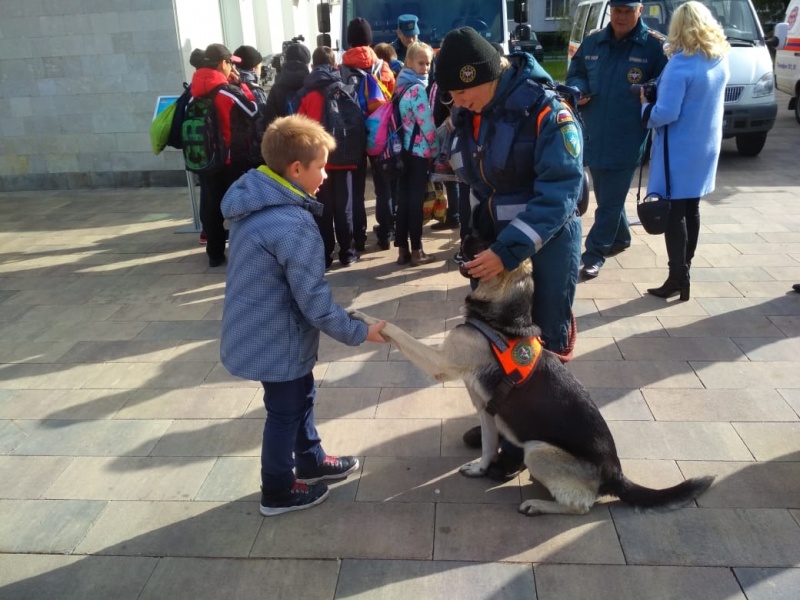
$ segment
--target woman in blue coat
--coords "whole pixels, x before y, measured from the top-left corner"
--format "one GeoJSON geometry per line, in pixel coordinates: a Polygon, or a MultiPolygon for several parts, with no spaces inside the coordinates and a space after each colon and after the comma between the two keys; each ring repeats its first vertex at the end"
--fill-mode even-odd
{"type": "Polygon", "coordinates": [[[669,262],[669,276],[661,287],[647,289],[649,294],[666,298],[679,293],[681,300],[688,300],[690,295],[689,268],[697,246],[700,224],[699,199],[714,190],[717,165],[721,145],[725,86],[729,78],[727,55],[730,48],[721,27],[704,5],[694,0],[680,6],[672,16],[668,37],[670,59],[657,82],[657,102],[650,104],[641,90],[643,123],[654,131],[648,192],[667,196],[667,180],[664,149],[665,134],[668,130],[670,202],[670,212],[665,238],[669,262]]]}

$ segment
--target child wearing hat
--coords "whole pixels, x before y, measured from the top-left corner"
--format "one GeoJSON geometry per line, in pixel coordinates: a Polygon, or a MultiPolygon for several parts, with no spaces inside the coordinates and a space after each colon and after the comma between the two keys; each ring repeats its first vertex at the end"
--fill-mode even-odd
{"type": "Polygon", "coordinates": [[[329,496],[325,481],[345,478],[359,468],[359,460],[351,456],[334,457],[325,453],[314,421],[315,385],[313,371],[318,351],[320,331],[345,344],[356,346],[367,340],[380,343],[384,322],[369,326],[353,318],[333,300],[331,290],[324,276],[323,244],[314,217],[323,207],[313,198],[326,177],[325,164],[336,143],[320,124],[300,114],[277,119],[266,129],[261,146],[264,165],[243,175],[226,194],[221,208],[231,227],[231,247],[222,320],[220,355],[223,365],[235,376],[262,382],[267,419],[264,426],[261,461],[262,491],[260,513],[267,517],[316,506],[329,496]]]}

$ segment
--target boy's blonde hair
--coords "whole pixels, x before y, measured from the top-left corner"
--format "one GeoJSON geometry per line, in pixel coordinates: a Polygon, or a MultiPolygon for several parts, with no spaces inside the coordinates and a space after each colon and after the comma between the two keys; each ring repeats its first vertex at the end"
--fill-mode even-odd
{"type": "Polygon", "coordinates": [[[667,53],[671,56],[680,51],[687,55],[692,55],[699,52],[710,58],[717,58],[727,53],[730,49],[723,29],[707,7],[699,2],[692,0],[678,7],[672,16],[668,34],[668,41],[669,45],[667,53]]]}
{"type": "Polygon", "coordinates": [[[431,46],[423,42],[414,42],[407,47],[405,62],[404,66],[409,67],[416,56],[424,52],[432,58],[433,56],[433,50],[431,46]]]}
{"type": "Polygon", "coordinates": [[[298,161],[305,167],[318,158],[323,148],[328,150],[328,155],[336,148],[336,141],[318,122],[303,115],[292,115],[279,118],[272,122],[267,128],[262,139],[261,150],[262,156],[266,164],[279,175],[284,176],[292,163],[298,161]]]}
{"type": "Polygon", "coordinates": [[[378,44],[374,47],[374,51],[379,58],[385,61],[390,62],[397,59],[397,54],[395,48],[391,44],[383,42],[378,44]]]}

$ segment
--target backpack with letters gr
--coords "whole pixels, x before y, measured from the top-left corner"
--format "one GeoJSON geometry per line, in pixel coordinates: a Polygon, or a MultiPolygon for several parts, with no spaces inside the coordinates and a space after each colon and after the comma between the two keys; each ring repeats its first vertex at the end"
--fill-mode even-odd
{"type": "Polygon", "coordinates": [[[227,150],[220,126],[214,99],[222,86],[219,86],[205,95],[196,97],[191,100],[186,108],[181,127],[181,137],[183,154],[187,170],[200,174],[212,173],[219,170],[225,165],[227,150]]]}
{"type": "Polygon", "coordinates": [[[322,126],[335,138],[337,148],[328,156],[328,164],[335,166],[354,166],[359,164],[365,155],[366,133],[363,114],[351,88],[337,81],[320,90],[323,96],[322,126]]]}

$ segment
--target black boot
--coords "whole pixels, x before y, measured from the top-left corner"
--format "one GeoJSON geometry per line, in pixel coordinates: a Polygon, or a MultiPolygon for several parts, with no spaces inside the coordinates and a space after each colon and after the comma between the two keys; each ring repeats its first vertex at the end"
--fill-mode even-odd
{"type": "Polygon", "coordinates": [[[661,287],[647,289],[647,292],[652,295],[663,298],[668,298],[679,293],[681,301],[688,301],[690,298],[690,283],[688,277],[686,279],[680,280],[668,278],[661,287]]]}

